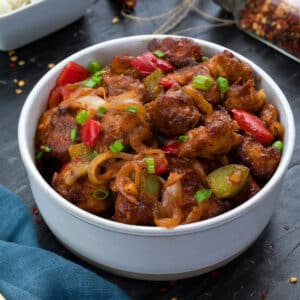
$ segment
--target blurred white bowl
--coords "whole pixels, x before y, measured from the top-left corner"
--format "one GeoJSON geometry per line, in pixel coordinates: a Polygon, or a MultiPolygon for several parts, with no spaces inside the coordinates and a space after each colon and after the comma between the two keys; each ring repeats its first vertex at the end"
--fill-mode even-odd
{"type": "Polygon", "coordinates": [[[92,0],[40,0],[40,1],[30,4],[0,16],[0,50],[6,51],[20,47],[55,31],[73,22],[81,17],[85,13],[86,9],[90,4],[92,0]]]}
{"type": "MultiPolygon", "coordinates": [[[[165,280],[184,278],[207,272],[232,260],[244,251],[252,244],[267,225],[274,211],[280,192],[282,182],[293,152],[295,141],[295,129],[293,116],[288,102],[280,89],[272,79],[259,67],[239,54],[233,53],[240,59],[250,64],[259,80],[259,87],[264,88],[269,99],[277,106],[282,124],[285,128],[284,149],[281,161],[274,175],[259,193],[241,205],[223,214],[213,218],[192,224],[182,225],[170,230],[158,227],[137,226],[124,224],[105,219],[89,213],[79,208],[67,201],[53,189],[43,178],[35,166],[34,157],[34,139],[39,118],[46,108],[49,92],[53,87],[60,72],[69,61],[75,61],[83,65],[92,60],[98,59],[104,64],[108,64],[113,56],[123,54],[136,55],[144,52],[149,41],[154,38],[163,38],[163,35],[142,35],[108,41],[85,49],[64,60],[46,74],[36,85],[25,102],[19,121],[18,137],[21,156],[28,174],[32,191],[37,204],[44,219],[53,233],[66,247],[86,261],[117,274],[140,279],[165,280]]],[[[202,48],[204,55],[211,56],[224,50],[222,46],[198,39],[194,39],[202,48]]]]}

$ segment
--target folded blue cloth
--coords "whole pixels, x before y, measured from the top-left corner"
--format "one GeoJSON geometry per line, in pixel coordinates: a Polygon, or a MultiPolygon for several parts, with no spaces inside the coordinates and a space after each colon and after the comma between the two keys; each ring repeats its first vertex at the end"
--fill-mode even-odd
{"type": "Polygon", "coordinates": [[[31,214],[19,198],[0,185],[0,293],[8,300],[20,299],[24,300],[39,299],[114,299],[128,299],[128,296],[116,286],[93,273],[51,252],[38,248],[38,244],[31,214]]]}

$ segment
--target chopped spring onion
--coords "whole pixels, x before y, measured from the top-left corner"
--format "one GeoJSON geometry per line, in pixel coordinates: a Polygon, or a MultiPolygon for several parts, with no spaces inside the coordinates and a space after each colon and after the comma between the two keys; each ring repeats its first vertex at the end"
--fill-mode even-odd
{"type": "Polygon", "coordinates": [[[275,141],[272,145],[272,147],[280,151],[281,153],[283,150],[284,146],[282,141],[279,140],[275,141]]]}
{"type": "Polygon", "coordinates": [[[83,82],[83,86],[90,88],[94,88],[100,85],[102,81],[102,71],[99,71],[95,73],[91,78],[86,80],[83,82]]]}
{"type": "Polygon", "coordinates": [[[84,110],[80,110],[76,116],[75,119],[78,124],[82,125],[89,119],[90,115],[90,113],[88,111],[84,110]]]}
{"type": "Polygon", "coordinates": [[[188,140],[188,136],[184,135],[182,135],[178,137],[178,140],[181,142],[187,142],[188,140]]]}
{"type": "Polygon", "coordinates": [[[42,148],[44,151],[49,153],[49,151],[50,153],[52,149],[48,146],[42,146],[42,148]]]}
{"type": "Polygon", "coordinates": [[[76,141],[77,137],[77,130],[74,128],[73,128],[70,133],[71,141],[74,142],[76,141]]]}
{"type": "Polygon", "coordinates": [[[94,74],[102,69],[102,66],[100,62],[98,61],[91,61],[90,63],[89,61],[88,68],[87,66],[89,72],[93,75],[94,74]]]}
{"type": "Polygon", "coordinates": [[[226,78],[222,77],[218,77],[216,81],[218,85],[219,89],[219,90],[222,94],[227,92],[229,90],[229,86],[228,81],[226,78]]]}
{"type": "Polygon", "coordinates": [[[202,62],[204,62],[208,60],[210,58],[206,56],[202,56],[202,62]]]}
{"type": "Polygon", "coordinates": [[[210,189],[201,189],[197,191],[194,196],[198,203],[202,203],[206,200],[211,197],[212,193],[212,190],[210,189]]]}
{"type": "Polygon", "coordinates": [[[162,58],[166,55],[165,54],[164,52],[160,50],[157,50],[153,52],[154,55],[160,58],[162,58]]]}
{"type": "Polygon", "coordinates": [[[103,200],[107,198],[109,194],[109,191],[105,189],[99,188],[100,189],[96,189],[93,193],[92,196],[97,200],[103,200]]]}
{"type": "Polygon", "coordinates": [[[94,149],[91,155],[92,159],[93,159],[98,156],[99,153],[95,150],[94,149]]]}
{"type": "Polygon", "coordinates": [[[109,147],[109,148],[113,153],[117,153],[122,151],[123,149],[124,151],[125,146],[123,145],[121,141],[118,140],[116,141],[112,144],[109,147]]]}
{"type": "Polygon", "coordinates": [[[37,160],[41,159],[42,155],[43,157],[44,151],[41,151],[37,153],[36,158],[37,160]]]}
{"type": "Polygon", "coordinates": [[[129,106],[126,110],[126,112],[137,113],[138,109],[138,107],[136,106],[129,106]]]}
{"type": "Polygon", "coordinates": [[[107,111],[108,110],[104,107],[99,107],[97,111],[97,114],[102,117],[103,115],[104,117],[104,115],[107,111]]]}
{"type": "Polygon", "coordinates": [[[150,174],[154,174],[155,172],[155,165],[154,158],[150,157],[146,157],[148,158],[144,158],[145,163],[146,161],[147,167],[147,172],[150,174]]]}
{"type": "Polygon", "coordinates": [[[213,83],[213,79],[211,77],[202,75],[198,75],[194,77],[193,82],[193,87],[200,90],[208,90],[212,87],[213,83]]]}
{"type": "Polygon", "coordinates": [[[47,153],[51,152],[52,149],[48,146],[41,146],[42,151],[41,149],[41,151],[37,153],[36,158],[37,160],[41,159],[41,158],[44,154],[46,151],[47,153]]]}

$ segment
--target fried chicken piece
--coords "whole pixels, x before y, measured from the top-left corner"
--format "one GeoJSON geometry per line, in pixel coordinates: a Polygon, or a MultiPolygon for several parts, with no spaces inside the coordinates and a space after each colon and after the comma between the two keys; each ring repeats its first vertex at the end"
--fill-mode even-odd
{"type": "Polygon", "coordinates": [[[216,78],[220,76],[224,77],[231,83],[238,82],[236,81],[242,80],[243,83],[254,78],[253,72],[251,68],[248,64],[243,62],[237,58],[229,51],[225,50],[225,51],[212,57],[204,63],[208,68],[213,77],[216,78]]]}
{"type": "Polygon", "coordinates": [[[280,151],[272,147],[265,147],[260,143],[253,138],[249,137],[245,137],[243,142],[237,150],[238,155],[241,160],[250,168],[252,174],[256,177],[262,179],[268,179],[272,176],[276,169],[280,161],[281,156],[280,151]]]}
{"type": "Polygon", "coordinates": [[[125,92],[134,90],[141,98],[144,98],[144,96],[146,92],[144,84],[138,79],[130,75],[118,74],[113,74],[109,72],[105,72],[103,75],[103,82],[108,91],[108,96],[113,96],[121,94],[125,92]]]}
{"type": "Polygon", "coordinates": [[[224,104],[225,108],[229,110],[236,109],[241,109],[250,112],[255,113],[261,110],[261,109],[265,103],[266,95],[263,89],[256,91],[254,81],[252,80],[247,80],[244,84],[240,85],[235,83],[231,85],[229,90],[226,95],[226,100],[224,104]]]}
{"type": "Polygon", "coordinates": [[[134,203],[125,198],[122,194],[119,193],[115,205],[115,210],[114,219],[119,222],[128,224],[139,225],[154,225],[154,216],[153,212],[154,208],[154,204],[149,201],[138,201],[134,203]]]}
{"type": "Polygon", "coordinates": [[[195,127],[198,123],[200,119],[201,115],[198,110],[194,104],[193,100],[186,94],[182,90],[178,85],[174,86],[164,94],[157,97],[155,101],[151,102],[147,107],[147,110],[153,122],[154,126],[157,131],[162,133],[166,135],[173,136],[179,135],[184,133],[188,130],[195,127]]]}
{"type": "Polygon", "coordinates": [[[183,38],[167,38],[163,39],[154,39],[149,42],[148,48],[152,53],[156,50],[161,50],[165,54],[164,58],[165,58],[169,61],[177,68],[194,65],[201,60],[202,57],[200,45],[189,39],[183,38]]]}
{"type": "Polygon", "coordinates": [[[205,126],[201,126],[197,128],[191,130],[186,133],[188,137],[187,142],[180,143],[178,153],[179,157],[194,157],[213,158],[218,155],[224,155],[231,151],[235,147],[239,145],[242,141],[242,136],[237,133],[239,128],[236,122],[232,120],[229,114],[225,111],[218,110],[220,111],[215,111],[206,117],[205,122],[205,126]]]}
{"type": "Polygon", "coordinates": [[[211,88],[205,91],[206,90],[198,90],[209,103],[215,104],[219,103],[219,102],[221,98],[220,92],[218,86],[216,82],[212,77],[208,68],[203,64],[198,64],[198,65],[190,67],[186,67],[175,71],[172,73],[168,74],[165,78],[170,81],[174,81],[180,84],[181,85],[186,85],[191,82],[196,75],[203,75],[211,77],[213,79],[213,83],[211,88]]]}
{"type": "Polygon", "coordinates": [[[59,106],[49,110],[44,113],[41,118],[37,129],[36,142],[37,147],[44,146],[48,146],[51,150],[47,155],[58,159],[64,162],[68,161],[70,157],[69,156],[68,149],[72,142],[70,137],[70,133],[73,128],[77,130],[78,126],[74,118],[74,111],[73,111],[62,103],[59,106]]]}
{"type": "Polygon", "coordinates": [[[111,195],[104,199],[100,199],[94,198],[105,196],[101,194],[93,196],[97,189],[104,187],[93,185],[95,184],[90,183],[86,176],[80,178],[71,185],[66,184],[64,180],[65,173],[68,172],[68,165],[62,169],[60,173],[55,172],[52,179],[52,185],[55,190],[66,199],[77,206],[89,212],[98,214],[104,212],[110,207],[111,203],[111,195]]]}

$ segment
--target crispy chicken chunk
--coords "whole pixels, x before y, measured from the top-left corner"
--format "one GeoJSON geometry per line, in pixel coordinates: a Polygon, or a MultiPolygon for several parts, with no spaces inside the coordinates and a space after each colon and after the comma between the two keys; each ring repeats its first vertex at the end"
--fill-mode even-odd
{"type": "Polygon", "coordinates": [[[65,198],[79,207],[85,210],[96,214],[101,213],[105,211],[109,208],[111,203],[110,196],[108,198],[101,200],[94,198],[93,194],[97,189],[101,188],[90,183],[87,177],[83,177],[79,179],[71,185],[67,185],[64,180],[64,175],[68,169],[68,165],[59,173],[54,173],[52,181],[52,185],[55,190],[65,198]]]}
{"type": "MultiPolygon", "coordinates": [[[[174,81],[180,84],[181,85],[185,85],[191,82],[196,75],[203,75],[211,77],[210,71],[209,71],[208,67],[203,64],[199,64],[191,67],[187,67],[180,69],[177,70],[172,73],[168,74],[166,77],[167,80],[174,81]]],[[[220,100],[221,97],[219,89],[217,84],[215,80],[212,77],[213,81],[213,84],[211,88],[205,91],[206,90],[199,90],[202,94],[204,98],[208,101],[213,104],[217,104],[220,100]]]]}
{"type": "Polygon", "coordinates": [[[225,50],[225,51],[212,57],[204,63],[209,69],[214,78],[221,76],[227,78],[230,83],[233,83],[242,80],[243,83],[253,78],[253,72],[249,65],[243,62],[237,58],[229,51],[225,50]]]}
{"type": "Polygon", "coordinates": [[[47,146],[52,150],[48,155],[56,158],[65,162],[69,160],[69,156],[68,149],[72,142],[70,137],[70,133],[72,129],[77,129],[78,126],[74,118],[74,113],[67,107],[62,104],[59,106],[49,110],[43,114],[40,120],[37,131],[36,143],[38,147],[43,146],[47,146]]]}
{"type": "Polygon", "coordinates": [[[240,158],[250,169],[252,174],[256,177],[263,179],[268,179],[272,176],[276,169],[280,161],[281,156],[280,152],[276,149],[271,147],[265,147],[257,141],[250,137],[246,137],[243,142],[238,149],[237,152],[240,158]]]}
{"type": "Polygon", "coordinates": [[[148,47],[150,51],[161,50],[165,54],[165,58],[168,60],[177,68],[194,65],[199,61],[201,61],[201,48],[198,44],[193,41],[189,39],[183,38],[167,38],[163,39],[154,39],[150,41],[148,47]]]}
{"type": "Polygon", "coordinates": [[[201,126],[197,128],[191,130],[186,133],[188,137],[187,142],[180,143],[178,153],[180,157],[194,157],[213,158],[219,155],[224,155],[231,151],[235,147],[239,145],[242,141],[242,136],[237,133],[238,129],[239,129],[237,123],[233,120],[227,112],[219,110],[214,112],[206,117],[205,122],[205,126],[201,126]]]}
{"type": "Polygon", "coordinates": [[[130,146],[138,152],[142,150],[137,147],[141,146],[142,142],[150,139],[152,135],[149,123],[145,120],[142,121],[137,114],[132,113],[124,111],[108,111],[104,116],[101,121],[102,130],[102,134],[100,142],[101,146],[105,149],[111,144],[118,140],[120,140],[125,146],[130,146]]]}
{"type": "Polygon", "coordinates": [[[145,94],[146,93],[144,84],[138,79],[130,75],[118,74],[113,74],[109,72],[105,72],[103,75],[103,82],[108,91],[108,96],[113,96],[121,94],[125,92],[134,90],[135,92],[143,98],[145,94]]]}
{"type": "Polygon", "coordinates": [[[128,200],[123,196],[119,192],[115,205],[115,210],[114,219],[119,222],[124,223],[136,225],[154,225],[154,216],[153,212],[154,208],[154,203],[141,201],[134,203],[128,200]]]}
{"type": "Polygon", "coordinates": [[[179,135],[184,133],[188,130],[195,127],[198,123],[201,116],[192,99],[186,94],[182,90],[179,86],[174,86],[164,94],[156,98],[157,99],[149,104],[147,109],[149,113],[154,124],[155,129],[160,132],[166,135],[173,136],[179,135]]]}
{"type": "Polygon", "coordinates": [[[260,111],[263,106],[265,102],[266,96],[264,90],[262,89],[258,91],[255,90],[255,85],[253,80],[249,80],[241,85],[235,83],[231,85],[229,90],[226,95],[226,100],[224,104],[225,108],[229,110],[236,109],[241,109],[250,112],[254,113],[260,111]]]}

